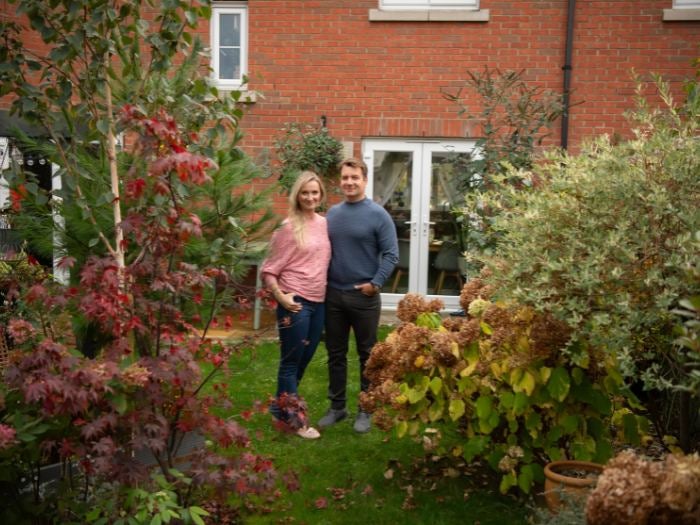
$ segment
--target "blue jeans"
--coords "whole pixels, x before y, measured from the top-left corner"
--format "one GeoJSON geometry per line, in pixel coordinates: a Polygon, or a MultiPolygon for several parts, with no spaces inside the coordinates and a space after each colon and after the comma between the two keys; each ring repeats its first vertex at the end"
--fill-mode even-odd
{"type": "MultiPolygon", "coordinates": [[[[298,395],[298,386],[319,344],[324,325],[325,315],[325,307],[323,303],[309,301],[300,296],[295,296],[295,301],[302,304],[302,308],[298,313],[290,312],[278,304],[277,311],[277,322],[281,351],[278,375],[277,397],[284,393],[291,395],[298,395]]],[[[285,419],[276,405],[270,406],[270,411],[275,417],[285,419]]]]}

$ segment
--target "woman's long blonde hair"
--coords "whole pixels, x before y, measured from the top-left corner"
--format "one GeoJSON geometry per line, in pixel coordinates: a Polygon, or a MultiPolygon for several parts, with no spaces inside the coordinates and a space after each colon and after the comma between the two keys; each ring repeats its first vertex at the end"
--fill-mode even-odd
{"type": "Polygon", "coordinates": [[[320,204],[325,203],[326,195],[325,187],[319,175],[312,171],[306,170],[299,175],[296,180],[290,191],[288,200],[289,204],[289,212],[288,216],[290,221],[294,238],[298,246],[301,247],[304,245],[305,219],[302,211],[299,205],[298,198],[300,192],[304,185],[315,180],[319,185],[321,195],[320,204]]]}

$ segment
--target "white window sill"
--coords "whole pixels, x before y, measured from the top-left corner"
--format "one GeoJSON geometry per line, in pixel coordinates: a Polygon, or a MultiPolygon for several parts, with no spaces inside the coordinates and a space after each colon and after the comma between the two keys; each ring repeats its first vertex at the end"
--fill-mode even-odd
{"type": "Polygon", "coordinates": [[[455,9],[393,10],[369,9],[369,22],[410,22],[414,21],[437,22],[485,22],[489,21],[489,9],[477,10],[455,9]]]}
{"type": "Polygon", "coordinates": [[[262,98],[262,94],[254,90],[249,90],[245,88],[230,86],[216,86],[220,96],[228,96],[231,92],[238,91],[240,92],[240,96],[237,102],[244,103],[256,103],[258,100],[258,98],[262,98]]]}
{"type": "Polygon", "coordinates": [[[680,9],[663,9],[663,21],[700,21],[700,8],[684,8],[680,9]]]}

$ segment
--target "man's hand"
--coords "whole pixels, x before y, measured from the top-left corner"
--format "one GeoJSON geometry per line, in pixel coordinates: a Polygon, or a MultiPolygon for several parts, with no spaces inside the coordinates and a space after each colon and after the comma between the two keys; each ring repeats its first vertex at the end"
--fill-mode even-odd
{"type": "Polygon", "coordinates": [[[367,296],[372,297],[376,295],[380,292],[380,287],[377,286],[370,282],[361,284],[355,285],[355,289],[359,290],[362,294],[367,296]]]}

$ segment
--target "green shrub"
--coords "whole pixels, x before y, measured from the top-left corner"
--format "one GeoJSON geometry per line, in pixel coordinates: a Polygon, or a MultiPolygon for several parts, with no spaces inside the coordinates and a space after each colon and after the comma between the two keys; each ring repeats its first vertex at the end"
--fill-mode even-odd
{"type": "Polygon", "coordinates": [[[565,458],[605,462],[612,454],[611,419],[618,420],[620,437],[629,442],[637,442],[647,423],[627,409],[627,394],[622,387],[622,379],[614,359],[592,347],[582,348],[576,361],[561,351],[572,333],[567,325],[551,316],[537,313],[533,308],[510,303],[489,302],[490,289],[479,279],[473,279],[463,289],[461,301],[468,317],[442,320],[437,312],[442,308],[440,301],[427,302],[418,296],[409,294],[400,302],[398,314],[403,323],[381,343],[375,346],[366,368],[372,387],[362,398],[363,407],[374,413],[376,424],[385,430],[395,427],[399,436],[409,435],[419,437],[430,452],[439,455],[463,456],[468,463],[482,457],[502,475],[500,489],[503,493],[516,486],[528,493],[535,482],[543,481],[543,462],[565,458]]]}
{"type": "Polygon", "coordinates": [[[309,125],[303,126],[296,124],[287,124],[281,137],[276,140],[275,149],[280,166],[279,175],[281,185],[285,188],[289,189],[300,172],[306,170],[312,170],[322,177],[329,178],[337,175],[337,167],[340,162],[343,149],[342,143],[330,135],[328,129],[324,127],[318,128],[309,125]]]}
{"type": "Polygon", "coordinates": [[[472,204],[499,210],[491,227],[499,234],[499,244],[493,256],[485,256],[480,259],[494,270],[492,282],[502,295],[563,320],[573,328],[570,356],[576,363],[580,348],[594,347],[616,357],[626,377],[643,380],[646,388],[664,388],[676,382],[682,372],[678,364],[678,353],[673,344],[674,308],[679,298],[700,293],[699,285],[688,281],[684,269],[698,257],[698,248],[690,242],[691,233],[700,230],[700,178],[699,103],[696,97],[677,107],[666,84],[657,82],[664,109],[652,111],[640,97],[635,138],[615,145],[608,137],[601,137],[584,146],[579,155],[551,152],[529,172],[513,170],[501,178],[497,190],[474,196],[472,204]]]}

